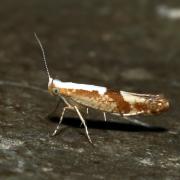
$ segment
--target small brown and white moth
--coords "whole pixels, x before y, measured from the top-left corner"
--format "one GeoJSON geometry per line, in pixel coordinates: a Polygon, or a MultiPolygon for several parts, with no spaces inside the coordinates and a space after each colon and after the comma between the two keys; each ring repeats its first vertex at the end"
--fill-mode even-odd
{"type": "MultiPolygon", "coordinates": [[[[86,123],[81,113],[81,108],[86,108],[88,113],[88,108],[96,109],[103,112],[104,118],[106,122],[106,113],[111,113],[111,114],[123,117],[129,120],[127,117],[131,116],[140,115],[149,115],[158,114],[162,112],[167,111],[169,107],[169,102],[163,95],[141,94],[122,91],[118,91],[110,90],[105,87],[98,86],[85,84],[81,84],[69,82],[63,82],[57,79],[53,79],[50,75],[48,68],[44,50],[42,45],[39,39],[35,33],[35,36],[39,44],[43,54],[43,58],[45,66],[49,80],[48,86],[48,90],[51,95],[60,97],[64,101],[66,105],[63,109],[62,113],[60,117],[59,123],[52,135],[55,136],[60,128],[60,125],[63,119],[65,111],[68,109],[73,110],[77,113],[81,121],[84,126],[87,137],[90,143],[92,143],[91,139],[89,135],[86,123]]],[[[140,122],[134,118],[134,122],[140,122]]],[[[141,121],[140,124],[144,125],[141,121]]]]}

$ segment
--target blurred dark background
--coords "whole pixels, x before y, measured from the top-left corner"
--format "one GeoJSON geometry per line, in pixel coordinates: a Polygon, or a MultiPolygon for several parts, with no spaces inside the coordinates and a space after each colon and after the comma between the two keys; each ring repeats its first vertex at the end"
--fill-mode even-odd
{"type": "MultiPolygon", "coordinates": [[[[180,78],[179,74],[180,62],[180,1],[161,1],[139,0],[136,1],[109,0],[93,0],[89,1],[81,0],[58,1],[38,0],[25,1],[21,0],[11,1],[1,1],[0,10],[0,138],[0,179],[7,179],[55,179],[64,179],[68,180],[89,179],[179,179],[180,173],[180,114],[179,110],[180,104],[180,78]],[[62,126],[62,132],[57,136],[53,138],[49,136],[58,123],[57,115],[53,118],[47,117],[57,100],[46,92],[48,80],[42,60],[41,52],[34,36],[35,31],[39,37],[46,51],[49,69],[53,77],[66,81],[99,85],[116,89],[144,93],[153,93],[164,94],[171,102],[170,111],[158,116],[137,118],[156,127],[150,129],[131,124],[122,119],[108,115],[108,122],[104,122],[102,114],[91,110],[87,122],[94,146],[90,145],[85,136],[84,131],[76,114],[68,112],[62,126]]],[[[60,109],[64,106],[62,102],[60,109]]]]}

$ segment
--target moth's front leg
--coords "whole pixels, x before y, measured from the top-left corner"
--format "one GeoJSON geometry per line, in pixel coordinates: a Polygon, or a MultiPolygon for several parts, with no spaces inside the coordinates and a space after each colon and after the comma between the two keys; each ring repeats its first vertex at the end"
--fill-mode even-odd
{"type": "Polygon", "coordinates": [[[55,136],[60,128],[60,126],[62,122],[65,112],[67,109],[74,110],[74,107],[70,106],[65,106],[67,107],[64,107],[61,115],[60,118],[59,122],[57,126],[52,135],[53,136],[55,136]]]}

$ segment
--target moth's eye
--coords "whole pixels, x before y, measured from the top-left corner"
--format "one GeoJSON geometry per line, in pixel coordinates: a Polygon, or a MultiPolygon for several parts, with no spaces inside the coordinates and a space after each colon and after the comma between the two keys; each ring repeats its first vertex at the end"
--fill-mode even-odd
{"type": "Polygon", "coordinates": [[[59,89],[57,88],[53,88],[52,91],[54,95],[58,95],[59,93],[59,89]]]}

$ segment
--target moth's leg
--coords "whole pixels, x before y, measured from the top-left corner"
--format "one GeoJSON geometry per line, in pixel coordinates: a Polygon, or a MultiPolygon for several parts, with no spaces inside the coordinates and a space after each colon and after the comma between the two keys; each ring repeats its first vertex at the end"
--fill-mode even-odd
{"type": "Polygon", "coordinates": [[[64,101],[67,106],[71,107],[70,103],[67,101],[65,97],[61,96],[60,96],[63,101],[64,101]]]}
{"type": "MultiPolygon", "coordinates": [[[[89,108],[86,108],[86,112],[88,116],[89,114],[89,108]]],[[[80,127],[81,127],[83,123],[81,121],[80,127]]]]}
{"type": "Polygon", "coordinates": [[[64,107],[61,115],[60,118],[59,122],[57,126],[52,135],[53,136],[55,136],[60,128],[60,126],[61,124],[66,110],[69,109],[73,110],[75,109],[71,106],[67,106],[65,107],[64,107]]]}
{"type": "Polygon", "coordinates": [[[81,121],[84,126],[86,133],[88,139],[91,144],[92,142],[92,141],[89,135],[89,134],[86,123],[79,110],[75,105],[74,107],[81,121]]]}
{"type": "Polygon", "coordinates": [[[140,125],[145,127],[149,127],[147,128],[151,127],[152,127],[152,126],[146,123],[140,121],[136,119],[124,116],[122,117],[127,120],[128,120],[128,121],[133,123],[134,124],[140,125]]]}
{"type": "Polygon", "coordinates": [[[105,122],[107,121],[106,114],[104,111],[103,114],[105,122]]]}

